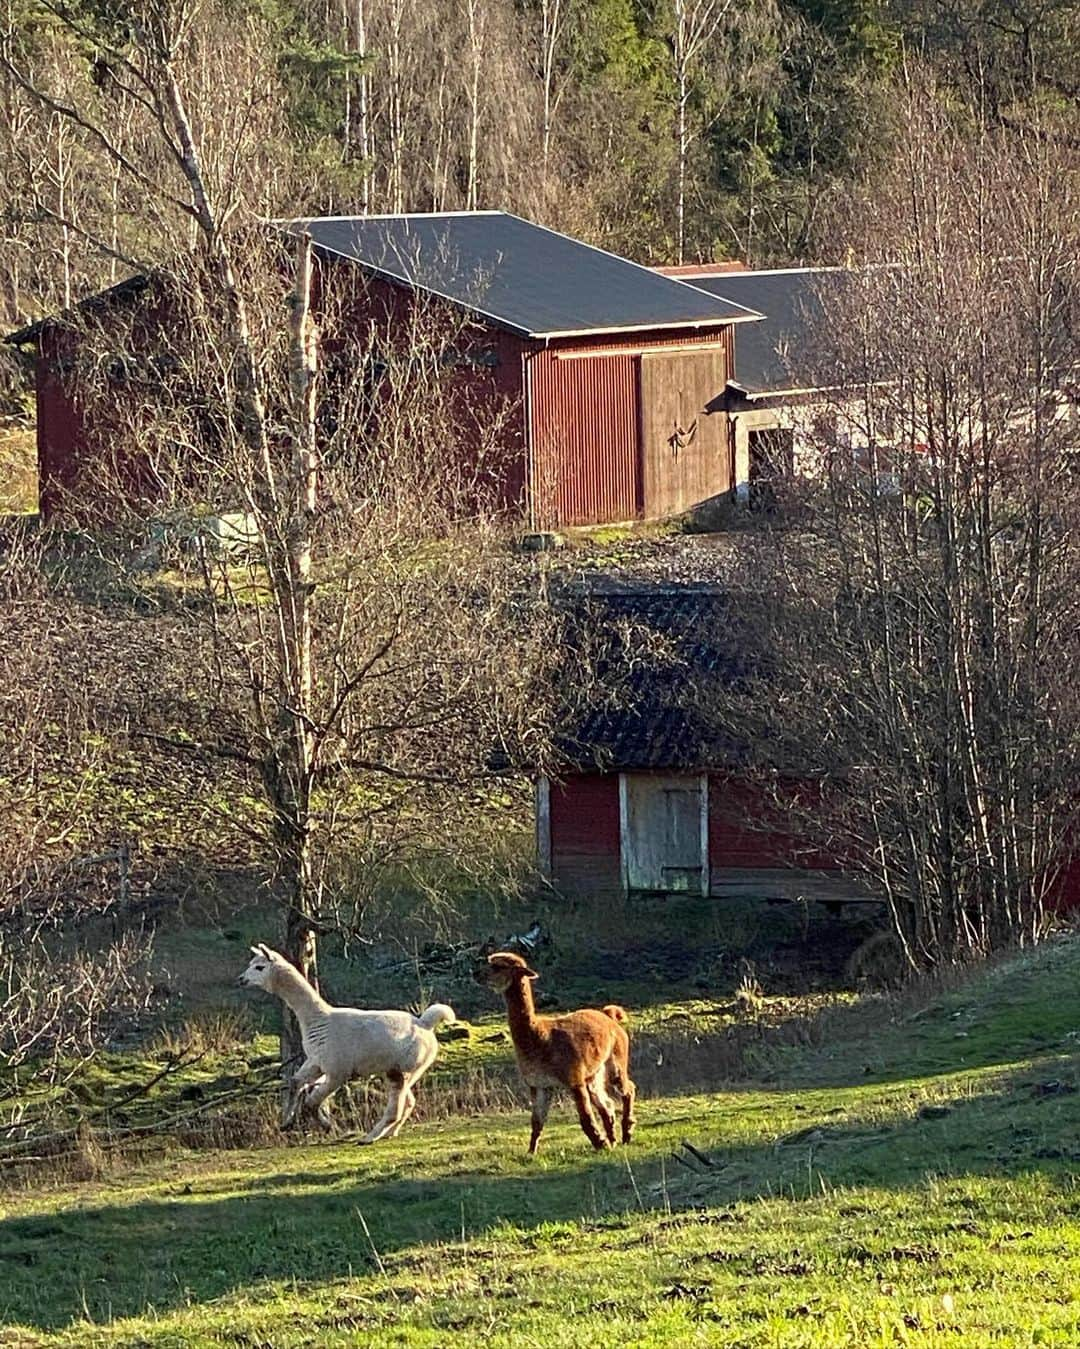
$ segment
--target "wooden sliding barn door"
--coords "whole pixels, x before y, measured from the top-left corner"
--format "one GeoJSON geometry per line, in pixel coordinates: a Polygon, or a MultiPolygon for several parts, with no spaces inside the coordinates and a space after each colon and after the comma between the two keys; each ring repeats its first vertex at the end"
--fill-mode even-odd
{"type": "Polygon", "coordinates": [[[644,517],[658,518],[681,513],[711,498],[731,490],[734,480],[732,443],[728,416],[724,412],[707,413],[704,407],[726,387],[727,363],[724,350],[708,350],[699,352],[647,353],[641,357],[640,416],[642,439],[644,517]]]}

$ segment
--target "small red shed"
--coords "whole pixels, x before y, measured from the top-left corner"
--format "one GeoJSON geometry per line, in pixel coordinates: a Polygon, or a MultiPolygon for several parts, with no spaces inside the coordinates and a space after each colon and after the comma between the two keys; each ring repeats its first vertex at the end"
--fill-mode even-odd
{"type": "MultiPolygon", "coordinates": [[[[307,231],[324,266],[323,286],[340,288],[360,322],[370,311],[391,316],[419,294],[467,311],[473,320],[466,350],[454,352],[473,407],[489,399],[512,405],[496,495],[535,528],[630,521],[679,513],[734,489],[733,441],[728,413],[708,410],[733,376],[734,326],[762,317],[754,311],[505,212],[473,212],[355,217],[323,217],[287,222],[285,229],[307,231]]],[[[51,503],[50,479],[70,481],[93,433],[80,419],[77,394],[65,377],[56,321],[45,321],[11,334],[6,341],[38,345],[38,435],[44,509],[51,503]]],[[[92,303],[130,298],[131,289],[114,288],[92,303]]]]}
{"type": "Polygon", "coordinates": [[[717,728],[708,706],[707,676],[740,677],[739,656],[726,654],[722,638],[728,596],[706,585],[637,585],[597,590],[568,599],[579,621],[624,634],[633,648],[633,662],[614,656],[605,672],[604,695],[581,703],[572,691],[561,739],[564,767],[556,780],[540,776],[536,789],[537,854],[540,867],[555,888],[567,895],[613,896],[635,893],[681,893],[765,899],[815,898],[832,902],[877,899],[843,869],[842,861],[795,832],[776,806],[777,795],[805,804],[817,789],[814,783],[792,780],[767,793],[746,771],[745,746],[717,728]]]}

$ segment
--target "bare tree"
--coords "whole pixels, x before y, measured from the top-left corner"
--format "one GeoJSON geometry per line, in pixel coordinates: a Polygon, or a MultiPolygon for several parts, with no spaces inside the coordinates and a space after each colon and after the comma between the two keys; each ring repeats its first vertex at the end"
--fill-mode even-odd
{"type": "Polygon", "coordinates": [[[291,296],[280,241],[251,239],[238,283],[251,302],[252,336],[268,423],[280,430],[272,495],[229,398],[230,369],[220,364],[222,318],[186,285],[165,304],[159,294],[133,315],[93,318],[81,335],[75,378],[93,423],[108,429],[75,489],[85,519],[87,500],[144,535],[147,516],[166,529],[171,567],[206,594],[182,643],[198,696],[194,708],[147,708],[141,733],[160,749],[236,767],[265,803],[265,816],[248,822],[269,835],[290,950],[314,972],[313,937],[318,930],[353,930],[362,911],[360,875],[404,868],[422,852],[467,857],[463,827],[487,781],[522,752],[542,753],[543,695],[536,681],[556,650],[501,540],[497,495],[511,407],[494,398],[473,405],[457,372],[470,361],[471,337],[464,317],[418,303],[409,314],[384,315],[353,290],[350,269],[321,271],[317,325],[327,367],[318,379],[307,244],[302,240],[291,296]],[[289,337],[274,325],[287,296],[293,311],[289,337]],[[133,485],[133,454],[142,466],[133,485]]]}
{"type": "Polygon", "coordinates": [[[676,262],[682,264],[685,258],[687,177],[690,148],[699,131],[690,125],[689,110],[694,91],[695,77],[714,50],[713,46],[731,7],[731,0],[673,0],[670,42],[676,99],[677,188],[676,193],[676,262]]]}
{"type": "MultiPolygon", "coordinates": [[[[108,65],[107,85],[139,112],[122,142],[100,110],[93,82],[63,92],[43,86],[5,49],[0,64],[12,82],[147,196],[146,213],[132,222],[140,256],[158,262],[157,279],[125,332],[111,313],[80,334],[76,379],[91,422],[106,430],[107,452],[93,462],[97,499],[145,513],[190,524],[205,509],[239,518],[238,535],[194,552],[207,600],[206,621],[192,647],[208,697],[196,720],[147,726],[155,741],[182,753],[215,755],[255,776],[263,794],[290,959],[315,980],[315,933],[324,922],[323,881],[314,860],[337,826],[357,818],[369,822],[409,808],[402,783],[464,791],[462,784],[486,774],[488,745],[512,738],[531,704],[521,697],[528,666],[505,659],[509,593],[491,564],[493,531],[461,523],[484,515],[487,457],[502,439],[494,403],[470,419],[441,354],[453,337],[442,323],[424,343],[419,312],[410,331],[372,319],[365,343],[349,342],[350,314],[323,303],[317,318],[334,360],[321,424],[317,397],[319,341],[311,308],[312,252],[301,238],[294,261],[253,225],[278,174],[259,175],[267,145],[265,83],[207,90],[203,56],[220,16],[211,6],[141,6],[123,46],[99,34],[108,65]],[[472,425],[468,446],[455,447],[451,426],[472,425]],[[423,556],[431,547],[441,550],[437,571],[423,556]]],[[[58,9],[57,18],[85,37],[81,19],[58,9]]],[[[267,82],[255,32],[249,59],[267,82]]],[[[100,228],[82,231],[101,244],[100,228]]]]}
{"type": "Polygon", "coordinates": [[[802,527],[777,535],[781,602],[765,618],[767,672],[755,686],[772,763],[828,783],[816,827],[830,831],[831,846],[887,896],[909,962],[923,965],[1039,937],[1058,872],[1075,848],[1077,746],[1080,742],[1080,706],[1071,672],[1080,651],[1080,554],[1076,544],[1080,502],[1074,464],[1080,299],[1075,260],[1080,231],[1080,171],[1073,140],[1045,122],[1005,132],[969,132],[933,94],[908,90],[909,135],[897,160],[845,223],[845,236],[863,266],[828,303],[815,384],[841,390],[816,420],[817,471],[800,500],[802,527]]]}

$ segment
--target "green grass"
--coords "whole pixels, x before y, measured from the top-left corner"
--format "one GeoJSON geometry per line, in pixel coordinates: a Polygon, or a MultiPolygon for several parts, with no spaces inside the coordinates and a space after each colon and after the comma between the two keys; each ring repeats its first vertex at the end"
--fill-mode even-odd
{"type": "Polygon", "coordinates": [[[539,1158],[525,1156],[526,1112],[422,1122],[393,1142],[362,1150],[349,1142],[125,1159],[100,1181],[34,1177],[0,1194],[0,1344],[251,1345],[650,1345],[956,1347],[1080,1344],[1080,942],[1073,939],[985,972],[927,1006],[870,1007],[868,1024],[812,1050],[788,1050],[769,1061],[769,1082],[707,1095],[657,1095],[640,1103],[638,1135],[630,1149],[594,1156],[563,1105],[554,1109],[539,1158]],[[705,1166],[682,1146],[686,1140],[708,1159],[705,1166]]]}

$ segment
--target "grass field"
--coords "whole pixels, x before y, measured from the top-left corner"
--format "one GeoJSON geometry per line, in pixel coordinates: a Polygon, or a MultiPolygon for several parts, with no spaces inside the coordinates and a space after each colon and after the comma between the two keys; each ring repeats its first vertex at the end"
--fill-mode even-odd
{"type": "Polygon", "coordinates": [[[1080,943],[1073,938],[982,973],[921,1009],[908,1001],[867,1037],[852,1018],[844,1038],[774,1056],[767,1084],[694,1095],[657,1094],[641,1102],[638,1135],[629,1149],[594,1156],[564,1106],[554,1109],[539,1158],[526,1157],[526,1111],[420,1123],[392,1142],[361,1150],[348,1141],[212,1153],[173,1150],[161,1157],[120,1159],[92,1182],[35,1174],[10,1182],[0,1201],[0,1344],[243,1345],[641,1345],[973,1347],[1080,1344],[1080,943]]]}

